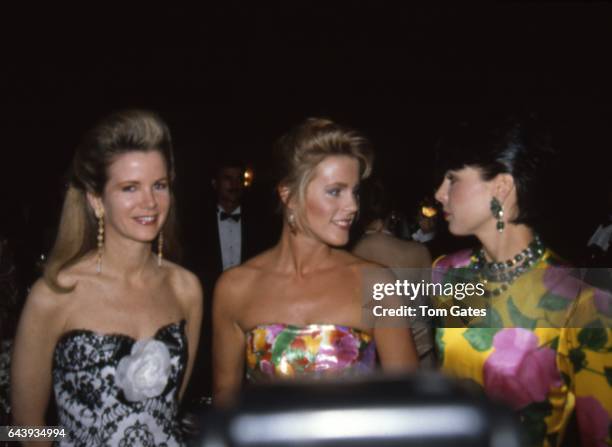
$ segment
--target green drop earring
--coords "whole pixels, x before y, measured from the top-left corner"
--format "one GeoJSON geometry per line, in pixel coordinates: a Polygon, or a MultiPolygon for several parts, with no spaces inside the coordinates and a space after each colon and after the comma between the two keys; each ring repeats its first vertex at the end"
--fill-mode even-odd
{"type": "Polygon", "coordinates": [[[497,220],[496,227],[498,232],[504,232],[505,224],[503,220],[504,213],[502,205],[497,198],[493,197],[490,204],[490,208],[493,215],[497,220]]]}

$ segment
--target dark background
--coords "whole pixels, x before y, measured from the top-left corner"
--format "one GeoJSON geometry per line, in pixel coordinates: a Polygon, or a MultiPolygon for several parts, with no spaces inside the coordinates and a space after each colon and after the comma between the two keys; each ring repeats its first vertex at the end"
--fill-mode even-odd
{"type": "Polygon", "coordinates": [[[610,187],[610,138],[612,7],[611,3],[501,3],[485,6],[456,2],[452,5],[406,2],[404,6],[389,2],[247,2],[227,1],[188,7],[97,3],[79,7],[38,6],[2,7],[2,125],[0,197],[2,207],[1,230],[12,238],[24,258],[39,252],[58,216],[64,174],[75,147],[84,131],[103,115],[128,106],[156,109],[169,123],[174,135],[178,174],[177,190],[183,219],[195,213],[208,193],[208,170],[215,157],[232,152],[245,158],[255,169],[254,195],[271,198],[268,168],[271,145],[287,129],[307,116],[324,115],[364,131],[373,141],[378,153],[376,171],[386,178],[398,203],[410,215],[417,201],[434,190],[433,146],[442,129],[471,111],[532,110],[545,115],[552,126],[560,164],[542,175],[554,186],[549,203],[553,214],[541,231],[558,253],[575,259],[605,208],[605,190],[610,187]]]}

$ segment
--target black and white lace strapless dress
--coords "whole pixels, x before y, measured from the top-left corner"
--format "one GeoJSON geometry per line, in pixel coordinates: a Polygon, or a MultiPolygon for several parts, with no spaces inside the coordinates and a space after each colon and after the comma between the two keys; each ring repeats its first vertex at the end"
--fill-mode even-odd
{"type": "Polygon", "coordinates": [[[60,442],[59,446],[107,446],[120,447],[143,446],[183,446],[178,419],[178,395],[187,362],[187,343],[184,320],[161,327],[152,338],[138,341],[129,336],[120,334],[102,334],[87,330],[73,330],[66,333],[59,340],[54,352],[53,375],[53,384],[58,413],[59,425],[65,428],[67,436],[60,442]]]}

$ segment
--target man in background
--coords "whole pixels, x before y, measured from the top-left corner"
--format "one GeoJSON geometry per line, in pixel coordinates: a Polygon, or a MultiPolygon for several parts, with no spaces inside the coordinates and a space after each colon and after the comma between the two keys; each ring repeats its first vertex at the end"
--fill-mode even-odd
{"type": "Polygon", "coordinates": [[[225,270],[238,265],[265,249],[270,240],[268,236],[270,224],[266,207],[259,204],[253,207],[245,203],[245,178],[246,166],[238,159],[224,159],[216,163],[210,179],[212,198],[201,208],[188,217],[187,225],[190,230],[187,240],[186,266],[197,274],[201,281],[205,297],[203,322],[198,354],[192,375],[192,379],[186,394],[188,400],[200,401],[202,397],[211,396],[212,311],[214,286],[219,277],[225,270]]]}

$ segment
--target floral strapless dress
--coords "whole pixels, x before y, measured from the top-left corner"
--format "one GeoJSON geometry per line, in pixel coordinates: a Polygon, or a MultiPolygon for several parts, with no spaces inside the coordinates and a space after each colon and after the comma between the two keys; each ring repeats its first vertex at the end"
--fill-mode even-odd
{"type": "Polygon", "coordinates": [[[121,334],[102,334],[87,330],[73,330],[64,334],[57,343],[54,354],[53,375],[53,384],[58,413],[58,424],[66,430],[66,437],[59,442],[60,446],[166,447],[183,445],[177,417],[178,407],[178,393],[182,382],[187,360],[187,343],[184,320],[161,327],[152,338],[138,341],[129,336],[121,334]]]}
{"type": "Polygon", "coordinates": [[[375,342],[370,334],[358,329],[330,324],[311,324],[303,327],[283,324],[258,325],[247,333],[246,358],[247,362],[246,375],[248,381],[253,382],[268,381],[275,378],[289,378],[300,376],[311,378],[346,376],[357,376],[372,373],[375,368],[376,353],[375,342]]]}

